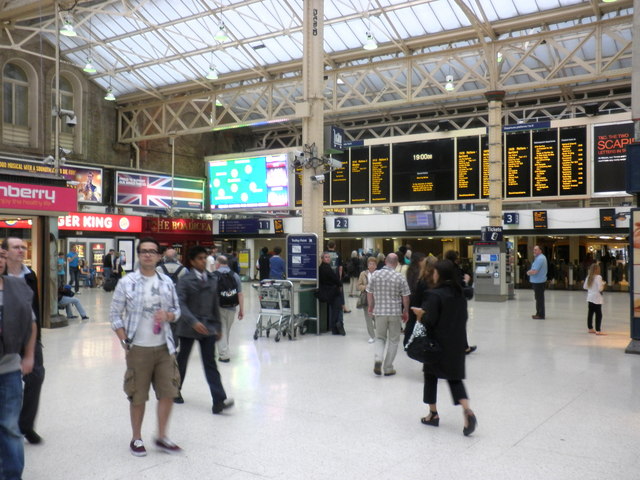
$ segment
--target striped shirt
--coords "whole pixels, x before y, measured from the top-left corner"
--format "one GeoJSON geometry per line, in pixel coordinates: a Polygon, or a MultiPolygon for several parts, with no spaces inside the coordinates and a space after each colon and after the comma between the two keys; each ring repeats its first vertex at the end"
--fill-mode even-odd
{"type": "MultiPolygon", "coordinates": [[[[113,295],[109,317],[114,331],[124,327],[127,338],[131,340],[135,338],[139,323],[142,318],[145,304],[143,295],[145,290],[141,272],[138,270],[127,275],[119,281],[113,295]]],[[[180,316],[179,302],[173,282],[169,277],[163,274],[156,273],[159,281],[160,299],[160,309],[175,314],[175,322],[180,316]]],[[[162,324],[166,338],[166,343],[170,354],[174,354],[176,350],[169,322],[163,322],[162,324]]]]}
{"type": "Polygon", "coordinates": [[[389,267],[385,265],[382,269],[374,272],[365,290],[374,295],[374,315],[402,315],[402,307],[403,309],[402,297],[410,295],[410,290],[406,278],[389,267]]]}

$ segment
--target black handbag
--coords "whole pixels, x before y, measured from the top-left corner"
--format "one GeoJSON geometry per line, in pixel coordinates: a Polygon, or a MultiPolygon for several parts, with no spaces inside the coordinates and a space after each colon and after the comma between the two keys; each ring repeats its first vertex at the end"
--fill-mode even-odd
{"type": "Polygon", "coordinates": [[[425,364],[430,364],[438,362],[442,356],[442,349],[436,340],[429,337],[425,326],[420,322],[416,322],[411,336],[405,347],[405,350],[410,358],[425,364]]]}

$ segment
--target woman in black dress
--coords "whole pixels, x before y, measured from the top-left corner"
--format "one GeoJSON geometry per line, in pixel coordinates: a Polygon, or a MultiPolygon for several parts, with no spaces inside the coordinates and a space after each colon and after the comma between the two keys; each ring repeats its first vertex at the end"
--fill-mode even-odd
{"type": "Polygon", "coordinates": [[[420,419],[423,424],[438,427],[439,417],[436,404],[438,379],[442,378],[448,381],[454,403],[463,407],[464,424],[463,433],[466,437],[475,431],[477,423],[475,415],[469,407],[469,400],[462,380],[465,378],[465,363],[467,304],[466,299],[456,277],[457,272],[453,263],[448,260],[441,260],[436,263],[433,278],[435,286],[430,292],[421,308],[413,307],[417,320],[425,325],[430,336],[437,341],[442,349],[441,360],[431,364],[424,364],[424,382],[423,402],[429,405],[429,415],[420,419]]]}

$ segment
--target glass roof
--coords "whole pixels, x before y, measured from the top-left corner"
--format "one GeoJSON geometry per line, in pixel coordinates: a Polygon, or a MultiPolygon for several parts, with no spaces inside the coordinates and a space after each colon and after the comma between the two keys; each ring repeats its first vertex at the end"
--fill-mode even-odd
{"type": "MultiPolygon", "coordinates": [[[[235,86],[277,77],[284,78],[300,69],[303,52],[303,0],[119,0],[81,1],[60,3],[71,15],[78,37],[60,37],[61,54],[64,60],[81,68],[90,57],[98,72],[87,75],[104,88],[111,86],[118,99],[164,99],[175,91],[205,91],[212,88],[212,82],[204,77],[212,66],[220,77],[216,83],[235,86]],[[222,24],[228,40],[215,39],[222,24]]],[[[422,54],[439,53],[413,65],[410,83],[421,82],[420,77],[426,75],[434,81],[444,82],[448,74],[461,80],[458,91],[477,88],[488,81],[487,65],[483,60],[487,43],[500,42],[501,72],[523,67],[531,72],[541,71],[576,49],[582,58],[594,60],[597,50],[593,39],[581,44],[578,36],[573,38],[565,33],[554,42],[538,41],[544,34],[590,23],[598,19],[630,14],[633,0],[619,0],[614,4],[575,0],[537,0],[525,2],[508,0],[325,0],[324,5],[324,45],[327,69],[349,67],[355,69],[340,75],[345,84],[337,88],[367,88],[366,96],[382,91],[383,99],[400,98],[400,93],[389,89],[389,78],[406,83],[409,72],[386,71],[383,62],[422,54]],[[362,49],[368,31],[373,35],[380,48],[369,52],[362,49]],[[369,70],[372,65],[381,65],[362,78],[357,68],[369,70]]],[[[56,40],[51,2],[37,0],[10,1],[0,8],[0,17],[11,20],[14,29],[29,34],[35,30],[53,45],[56,40]]],[[[609,38],[601,46],[603,54],[614,55],[631,37],[631,28],[621,28],[618,36],[609,38]]],[[[584,68],[577,62],[567,62],[561,75],[568,76],[582,75],[584,68]]],[[[531,77],[523,71],[505,78],[504,85],[531,81],[531,77]]],[[[631,67],[629,58],[615,59],[619,68],[631,67]]],[[[434,91],[432,84],[421,95],[434,91]]],[[[255,99],[245,98],[249,105],[255,99]]]]}

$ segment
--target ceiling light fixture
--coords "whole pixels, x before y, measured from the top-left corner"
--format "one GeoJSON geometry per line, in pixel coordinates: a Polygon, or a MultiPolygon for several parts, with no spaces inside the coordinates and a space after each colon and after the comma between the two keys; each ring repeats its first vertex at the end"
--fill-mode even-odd
{"type": "Polygon", "coordinates": [[[371,32],[367,32],[366,35],[366,40],[363,46],[364,49],[369,51],[374,50],[378,48],[378,46],[374,37],[371,32]]]}
{"type": "Polygon", "coordinates": [[[220,22],[217,33],[215,34],[214,39],[220,43],[223,43],[229,40],[229,37],[224,22],[220,22]]]}
{"type": "Polygon", "coordinates": [[[218,73],[216,69],[213,65],[210,65],[209,70],[206,76],[206,79],[211,80],[216,80],[219,78],[218,73]]]}
{"type": "Polygon", "coordinates": [[[93,66],[91,57],[87,57],[87,62],[84,68],[83,69],[84,72],[91,73],[96,73],[97,71],[94,66],[93,66]]]}
{"type": "Polygon", "coordinates": [[[73,23],[72,18],[70,14],[65,14],[63,18],[63,24],[60,29],[60,34],[64,36],[73,37],[77,36],[73,23]]]}
{"type": "Polygon", "coordinates": [[[497,52],[496,59],[498,63],[501,63],[503,59],[503,55],[501,51],[497,52]]]}
{"type": "Polygon", "coordinates": [[[113,93],[113,91],[111,87],[109,87],[104,98],[105,100],[110,101],[115,101],[116,99],[116,98],[113,93]]]}
{"type": "Polygon", "coordinates": [[[449,74],[449,75],[446,76],[446,80],[445,89],[447,92],[451,92],[455,90],[455,87],[453,83],[453,76],[449,74]]]}

